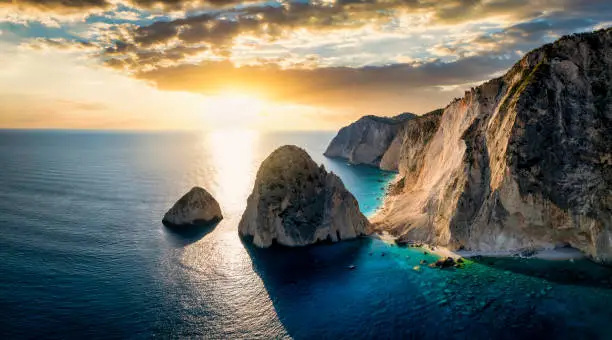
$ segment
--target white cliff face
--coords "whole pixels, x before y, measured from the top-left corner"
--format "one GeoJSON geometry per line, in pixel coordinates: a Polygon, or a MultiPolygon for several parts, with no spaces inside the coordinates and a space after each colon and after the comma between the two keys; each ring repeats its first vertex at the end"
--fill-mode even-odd
{"type": "Polygon", "coordinates": [[[394,158],[394,154],[385,155],[392,145],[394,151],[399,151],[399,144],[401,144],[401,139],[395,138],[402,129],[402,123],[417,116],[409,113],[405,113],[398,116],[391,118],[372,116],[365,116],[348,126],[341,129],[337,135],[332,141],[324,154],[329,157],[336,157],[346,159],[353,164],[363,164],[377,166],[383,164],[383,168],[390,170],[397,170],[397,157],[394,158]]]}
{"type": "Polygon", "coordinates": [[[401,188],[398,195],[389,197],[382,212],[375,219],[376,227],[407,238],[447,246],[454,249],[489,250],[516,250],[568,244],[581,250],[600,262],[612,262],[612,30],[567,37],[529,53],[504,76],[490,81],[466,93],[465,97],[450,104],[443,113],[439,127],[429,143],[423,145],[420,158],[409,155],[415,145],[403,144],[399,163],[401,188]]]}
{"type": "Polygon", "coordinates": [[[341,180],[334,173],[327,173],[323,166],[319,167],[304,150],[295,146],[283,146],[272,153],[262,164],[258,172],[253,191],[247,202],[247,206],[239,225],[240,236],[250,238],[257,247],[269,247],[274,242],[287,246],[302,246],[325,240],[337,241],[354,238],[367,233],[369,222],[359,209],[358,203],[351,193],[346,190],[341,180]]]}
{"type": "Polygon", "coordinates": [[[218,203],[213,196],[204,189],[200,187],[194,187],[176,202],[173,206],[164,216],[162,222],[169,225],[180,226],[186,225],[211,224],[219,221],[223,218],[220,207],[218,203]]]}
{"type": "Polygon", "coordinates": [[[402,143],[403,143],[404,137],[403,129],[400,129],[396,134],[394,138],[387,149],[384,153],[378,165],[381,170],[393,171],[397,171],[398,169],[402,143]]]}
{"type": "Polygon", "coordinates": [[[393,167],[401,172],[411,172],[420,167],[423,158],[424,150],[436,132],[438,128],[443,110],[438,109],[403,123],[402,129],[396,138],[398,144],[395,151],[393,143],[382,160],[389,159],[389,162],[393,162],[391,166],[384,167],[381,161],[381,169],[388,170],[393,167]]]}

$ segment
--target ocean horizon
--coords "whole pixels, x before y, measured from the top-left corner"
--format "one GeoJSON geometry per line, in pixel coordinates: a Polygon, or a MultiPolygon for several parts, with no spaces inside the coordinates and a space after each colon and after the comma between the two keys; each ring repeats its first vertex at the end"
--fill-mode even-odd
{"type": "Polygon", "coordinates": [[[611,339],[612,269],[583,259],[574,261],[546,261],[541,259],[480,257],[471,260],[461,269],[440,270],[426,267],[438,257],[417,248],[402,248],[374,237],[295,248],[257,249],[239,239],[237,228],[260,163],[276,148],[289,143],[304,148],[317,163],[336,173],[355,196],[363,213],[370,217],[382,204],[386,188],[396,175],[373,167],[350,165],[345,161],[322,156],[335,131],[258,133],[248,130],[223,130],[208,132],[159,132],[36,130],[0,130],[0,161],[2,165],[0,204],[0,335],[6,339],[51,338],[125,338],[304,339],[377,338],[446,339],[611,339]],[[193,186],[203,186],[218,199],[225,218],[216,226],[181,233],[167,228],[160,221],[172,204],[193,186]]]}

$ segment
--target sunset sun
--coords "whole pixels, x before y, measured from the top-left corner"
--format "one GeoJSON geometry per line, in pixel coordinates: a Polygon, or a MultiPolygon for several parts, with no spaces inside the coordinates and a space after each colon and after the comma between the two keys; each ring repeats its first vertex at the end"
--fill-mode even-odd
{"type": "Polygon", "coordinates": [[[225,118],[233,116],[236,119],[253,119],[265,112],[266,108],[269,106],[267,102],[253,95],[234,91],[224,91],[210,98],[209,103],[210,109],[215,113],[221,115],[229,115],[225,118]]]}

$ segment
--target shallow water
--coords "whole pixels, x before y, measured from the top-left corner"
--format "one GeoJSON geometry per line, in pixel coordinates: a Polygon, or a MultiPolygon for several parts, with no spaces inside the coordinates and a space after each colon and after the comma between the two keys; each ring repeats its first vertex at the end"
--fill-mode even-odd
{"type": "Polygon", "coordinates": [[[203,134],[170,133],[30,132],[0,131],[0,161],[2,168],[0,199],[0,334],[4,338],[113,338],[188,337],[221,338],[419,338],[511,339],[515,338],[612,339],[612,270],[586,261],[552,262],[538,260],[482,258],[467,264],[464,269],[438,270],[422,265],[419,271],[412,269],[424,259],[430,262],[436,258],[418,249],[399,248],[372,238],[296,249],[255,249],[240,242],[236,229],[259,164],[274,148],[287,143],[305,147],[315,160],[338,174],[358,199],[363,211],[370,215],[378,207],[384,187],[393,175],[373,168],[349,166],[344,162],[321,156],[333,133],[258,134],[244,131],[228,131],[203,134]],[[203,185],[219,199],[226,218],[216,227],[178,234],[167,229],[159,222],[164,212],[192,185],[203,185]]]}

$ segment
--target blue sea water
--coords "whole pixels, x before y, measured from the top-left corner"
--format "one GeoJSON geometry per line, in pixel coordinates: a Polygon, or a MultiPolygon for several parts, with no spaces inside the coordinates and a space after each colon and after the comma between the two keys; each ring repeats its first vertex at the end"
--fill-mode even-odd
{"type": "Polygon", "coordinates": [[[374,212],[393,174],[322,157],[333,132],[260,134],[246,131],[221,131],[205,133],[130,133],[63,131],[0,131],[0,337],[4,339],[39,338],[164,338],[261,339],[282,338],[311,339],[369,338],[458,339],[612,339],[612,270],[584,260],[556,262],[511,258],[482,258],[469,263],[462,269],[440,270],[423,267],[418,271],[412,269],[422,260],[436,260],[419,249],[401,248],[371,238],[292,249],[274,248],[261,250],[242,243],[236,229],[260,162],[279,145],[294,144],[304,147],[316,161],[338,174],[357,198],[366,215],[374,212]],[[161,225],[162,214],[193,185],[205,186],[220,202],[226,218],[214,228],[179,234],[161,225]]]}

